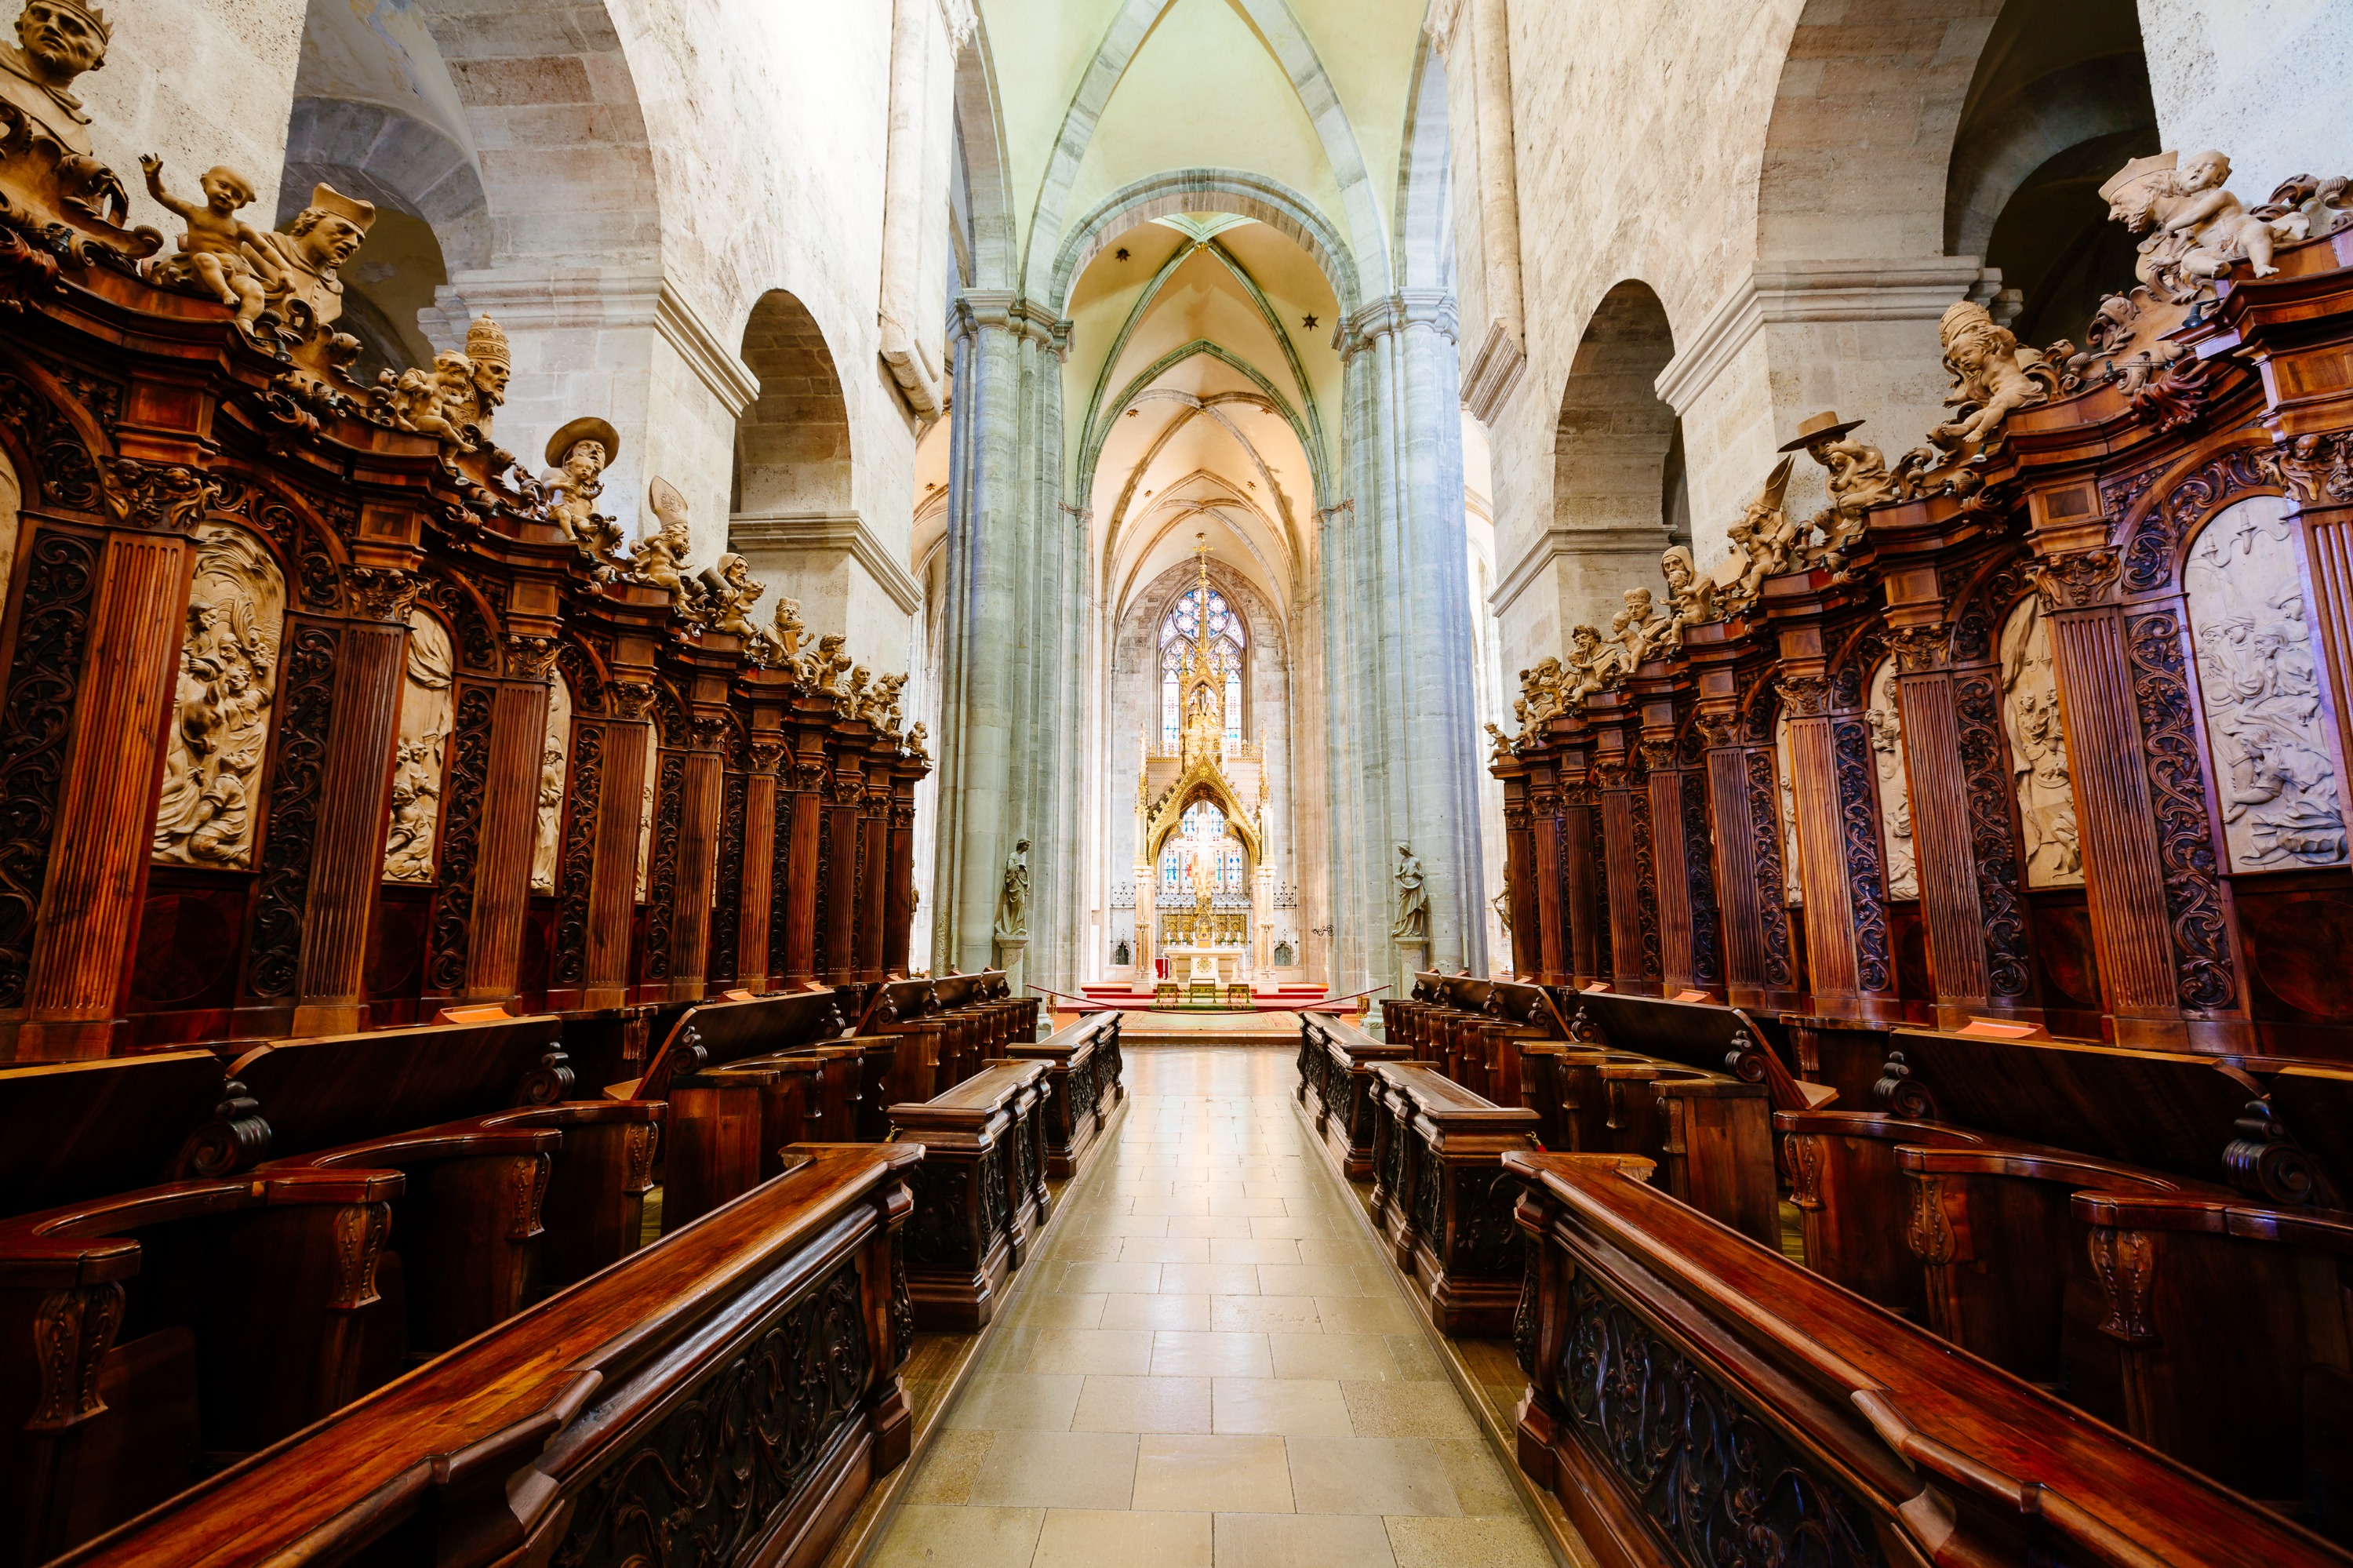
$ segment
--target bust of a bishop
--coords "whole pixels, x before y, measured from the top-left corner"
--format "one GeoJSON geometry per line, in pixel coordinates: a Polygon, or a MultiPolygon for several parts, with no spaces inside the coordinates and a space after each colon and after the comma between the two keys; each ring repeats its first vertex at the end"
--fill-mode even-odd
{"type": "Polygon", "coordinates": [[[70,153],[87,156],[93,151],[89,130],[90,117],[69,88],[77,76],[101,68],[111,31],[102,14],[75,0],[26,0],[16,25],[16,46],[0,45],[0,100],[20,111],[70,153]]]}

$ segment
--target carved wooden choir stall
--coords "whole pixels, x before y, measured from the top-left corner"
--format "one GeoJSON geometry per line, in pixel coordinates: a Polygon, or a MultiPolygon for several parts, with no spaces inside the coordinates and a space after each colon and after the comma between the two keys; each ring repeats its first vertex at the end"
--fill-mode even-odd
{"type": "MultiPolygon", "coordinates": [[[[908,980],[915,785],[929,770],[920,726],[901,733],[898,675],[876,679],[781,599],[768,626],[747,618],[764,591],[732,553],[697,571],[683,500],[658,478],[634,548],[596,503],[618,437],[593,414],[558,430],[537,479],[495,442],[512,356],[488,318],[427,366],[355,382],[336,271],[362,249],[375,208],[322,185],[283,232],[256,233],[235,217],[246,181],[146,164],[148,189],[187,223],[175,252],[140,228],[67,98],[0,85],[0,455],[5,609],[0,636],[0,1561],[596,1561],[665,1557],[669,1531],[714,1543],[706,1561],[814,1561],[909,1442],[902,1366],[915,1320],[902,1239],[922,1149],[892,1138],[892,1109],[1009,1075],[1031,1187],[1009,1196],[1032,1231],[1045,1212],[1049,1065],[985,1066],[1038,1041],[1039,1006],[995,974],[908,980]]],[[[1053,1047],[1099,1097],[1060,1118],[1091,1136],[1118,1093],[1116,1033],[1094,1019],[1053,1047]]],[[[25,29],[28,57],[59,90],[104,55],[109,25],[79,7],[80,27],[25,29]]]]}

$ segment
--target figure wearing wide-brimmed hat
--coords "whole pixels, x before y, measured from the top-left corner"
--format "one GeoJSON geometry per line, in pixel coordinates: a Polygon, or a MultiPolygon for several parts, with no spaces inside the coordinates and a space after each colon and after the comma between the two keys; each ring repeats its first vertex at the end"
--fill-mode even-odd
{"type": "Polygon", "coordinates": [[[601,475],[617,455],[621,441],[617,432],[608,421],[590,415],[567,422],[549,439],[544,455],[551,467],[540,482],[548,494],[551,513],[571,538],[586,551],[601,558],[618,544],[617,530],[609,528],[596,514],[594,504],[601,493],[601,475]]]}
{"type": "Polygon", "coordinates": [[[1778,449],[1785,453],[1802,450],[1827,471],[1827,487],[1832,505],[1808,520],[1808,526],[1820,526],[1825,537],[1815,558],[1835,568],[1842,564],[1845,554],[1863,536],[1869,507],[1894,499],[1894,486],[1880,449],[1844,439],[1865,420],[1841,420],[1833,410],[1810,417],[1799,425],[1797,437],[1778,449]]]}

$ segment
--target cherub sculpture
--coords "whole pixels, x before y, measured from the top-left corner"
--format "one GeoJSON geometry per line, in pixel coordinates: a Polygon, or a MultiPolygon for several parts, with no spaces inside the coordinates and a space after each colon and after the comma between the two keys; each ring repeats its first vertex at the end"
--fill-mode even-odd
{"type": "Polygon", "coordinates": [[[696,596],[689,578],[691,538],[688,524],[688,504],[683,495],[666,481],[657,476],[650,482],[648,503],[658,523],[638,543],[630,560],[631,577],[637,581],[666,590],[671,595],[673,611],[685,609],[696,596]]]}
{"type": "Polygon", "coordinates": [[[1524,735],[1537,730],[1565,711],[1564,670],[1558,658],[1546,657],[1531,669],[1519,673],[1523,695],[1516,708],[1524,735]]]}
{"type": "Polygon", "coordinates": [[[2300,210],[2268,220],[2254,216],[2225,186],[2232,169],[2227,156],[2210,150],[2183,158],[2172,152],[2134,159],[2099,188],[2112,218],[2148,236],[2141,241],[2135,274],[2160,298],[2180,302],[2200,295],[2242,259],[2248,260],[2255,277],[2271,276],[2274,239],[2302,238],[2306,220],[2300,210]]]}
{"type": "Polygon", "coordinates": [[[1613,620],[1613,631],[1619,619],[1627,623],[1621,636],[1632,667],[1681,649],[1680,625],[1672,615],[1660,609],[1651,588],[1638,587],[1624,590],[1625,608],[1613,620]]]}
{"type": "Polygon", "coordinates": [[[1722,615],[1716,605],[1716,583],[1698,572],[1693,553],[1687,546],[1677,545],[1663,552],[1661,565],[1674,622],[1671,647],[1681,648],[1683,629],[1722,619],[1722,615]]]}
{"type": "Polygon", "coordinates": [[[163,184],[163,160],[150,154],[140,158],[149,193],[161,206],[183,217],[186,227],[178,242],[178,253],[149,264],[149,280],[158,286],[206,292],[236,310],[237,326],[250,334],[267,302],[269,282],[257,268],[256,259],[270,254],[263,236],[234,215],[257,198],[253,186],[242,175],[224,165],[207,170],[198,183],[206,201],[200,206],[173,196],[163,184]]]}
{"type": "Polygon", "coordinates": [[[1605,688],[1614,673],[1614,645],[1604,645],[1599,631],[1588,624],[1572,628],[1569,652],[1564,662],[1561,694],[1564,704],[1575,704],[1605,688]]]}
{"type": "Polygon", "coordinates": [[[1786,453],[1803,450],[1826,470],[1831,505],[1809,519],[1799,533],[1820,527],[1825,537],[1819,546],[1807,546],[1792,538],[1801,566],[1826,565],[1837,570],[1865,534],[1869,508],[1897,498],[1883,454],[1875,447],[1844,439],[1864,420],[1840,420],[1835,412],[1823,412],[1802,421],[1797,438],[1779,449],[1786,453]]]}
{"type": "Polygon", "coordinates": [[[574,419],[558,429],[548,441],[545,453],[550,467],[539,482],[548,499],[550,514],[577,546],[593,559],[612,559],[618,533],[596,513],[596,503],[601,494],[601,475],[618,453],[619,435],[607,421],[592,416],[574,419]]]}
{"type": "Polygon", "coordinates": [[[399,429],[430,435],[443,443],[470,452],[475,448],[465,429],[452,415],[466,407],[472,394],[473,366],[464,355],[448,350],[436,355],[431,371],[413,368],[397,373],[388,370],[379,373],[379,407],[399,429]]]}
{"type": "Polygon", "coordinates": [[[826,694],[835,694],[835,680],[852,667],[852,661],[841,652],[846,641],[845,634],[830,633],[820,638],[813,653],[803,664],[805,682],[813,691],[826,694]]]}
{"type": "Polygon", "coordinates": [[[927,759],[928,755],[925,749],[925,742],[928,737],[926,725],[918,721],[909,727],[904,739],[904,749],[907,755],[917,759],[927,759]]]}
{"type": "Polygon", "coordinates": [[[1776,464],[1759,492],[1727,529],[1731,550],[1711,571],[1710,580],[1716,588],[1719,602],[1728,606],[1752,603],[1760,593],[1763,580],[1790,569],[1797,527],[1786,515],[1783,499],[1795,459],[1785,456],[1776,464]]]}
{"type": "Polygon", "coordinates": [[[2040,351],[2021,345],[2010,330],[1996,323],[1983,305],[1962,300],[1946,310],[1939,326],[1945,368],[1956,378],[1953,393],[1944,402],[1961,410],[1961,417],[1936,428],[1929,439],[1945,452],[1981,445],[1994,439],[2010,412],[2046,401],[2056,389],[2056,374],[2040,351]]]}
{"type": "Polygon", "coordinates": [[[708,619],[709,630],[753,641],[760,636],[759,629],[749,620],[748,612],[765,592],[766,587],[750,577],[747,560],[737,553],[723,553],[714,566],[701,573],[702,595],[708,619]]]}
{"type": "Polygon", "coordinates": [[[1513,754],[1514,747],[1512,739],[1493,720],[1484,724],[1484,728],[1492,742],[1493,761],[1500,762],[1513,754]]]}
{"type": "Polygon", "coordinates": [[[878,678],[874,689],[873,705],[877,727],[889,734],[899,734],[902,725],[901,696],[909,677],[905,673],[878,678]]]}

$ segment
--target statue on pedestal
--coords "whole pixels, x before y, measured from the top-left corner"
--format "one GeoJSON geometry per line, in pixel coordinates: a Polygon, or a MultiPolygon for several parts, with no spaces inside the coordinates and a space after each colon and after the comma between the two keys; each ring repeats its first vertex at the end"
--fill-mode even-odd
{"type": "Polygon", "coordinates": [[[998,910],[994,935],[1000,939],[1027,939],[1027,906],[1030,883],[1029,858],[1030,842],[1023,837],[1008,858],[1003,874],[998,910]]]}
{"type": "Polygon", "coordinates": [[[1428,899],[1423,868],[1406,842],[1399,842],[1396,847],[1401,860],[1393,875],[1397,886],[1398,914],[1392,934],[1394,940],[1426,941],[1428,938],[1428,899]]]}

